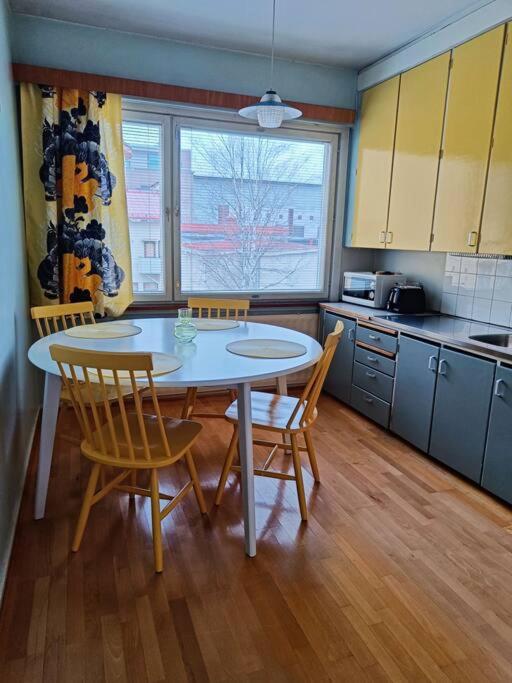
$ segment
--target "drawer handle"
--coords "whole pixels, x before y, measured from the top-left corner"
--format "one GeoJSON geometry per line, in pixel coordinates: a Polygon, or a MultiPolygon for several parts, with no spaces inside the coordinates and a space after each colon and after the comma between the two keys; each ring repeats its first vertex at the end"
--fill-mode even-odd
{"type": "Polygon", "coordinates": [[[372,363],[378,363],[378,359],[375,357],[371,356],[367,356],[367,360],[372,363]]]}
{"type": "Polygon", "coordinates": [[[446,375],[446,369],[447,363],[446,359],[441,359],[439,362],[438,370],[438,374],[441,375],[446,375]]]}
{"type": "Polygon", "coordinates": [[[505,386],[505,381],[502,379],[497,379],[495,385],[494,395],[500,398],[504,398],[504,389],[502,392],[501,387],[505,386]]]}
{"type": "Polygon", "coordinates": [[[367,403],[371,404],[373,403],[373,399],[369,397],[365,396],[364,395],[364,399],[367,403]]]}
{"type": "Polygon", "coordinates": [[[437,356],[433,355],[432,354],[429,358],[428,363],[428,369],[434,372],[438,371],[437,370],[437,356]]]}
{"type": "Polygon", "coordinates": [[[372,378],[376,378],[376,374],[368,371],[367,370],[366,375],[367,377],[372,378]]]}
{"type": "Polygon", "coordinates": [[[373,334],[370,333],[369,336],[369,338],[375,341],[380,341],[380,336],[373,334]]]}

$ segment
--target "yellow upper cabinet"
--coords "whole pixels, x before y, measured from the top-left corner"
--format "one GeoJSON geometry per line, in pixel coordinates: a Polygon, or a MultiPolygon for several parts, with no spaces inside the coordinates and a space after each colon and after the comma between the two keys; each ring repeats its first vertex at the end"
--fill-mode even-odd
{"type": "Polygon", "coordinates": [[[512,22],[507,27],[508,39],[505,47],[496,114],[489,170],[480,237],[479,249],[480,253],[512,254],[512,22]]]}
{"type": "Polygon", "coordinates": [[[366,91],[362,97],[360,117],[360,133],[358,153],[356,191],[351,245],[361,247],[384,247],[388,210],[399,87],[399,75],[366,91]]]}
{"type": "Polygon", "coordinates": [[[402,74],[401,78],[388,225],[387,246],[391,248],[410,250],[429,250],[435,199],[449,68],[450,53],[446,53],[402,74]]]}
{"type": "Polygon", "coordinates": [[[494,114],[505,27],[501,26],[453,49],[453,60],[449,83],[443,142],[443,154],[440,164],[433,231],[432,250],[445,251],[476,252],[477,247],[494,114]]]}

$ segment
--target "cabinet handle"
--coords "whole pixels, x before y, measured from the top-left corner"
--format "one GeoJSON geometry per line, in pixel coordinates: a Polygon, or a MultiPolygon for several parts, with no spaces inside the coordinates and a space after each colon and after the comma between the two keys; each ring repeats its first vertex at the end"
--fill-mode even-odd
{"type": "Polygon", "coordinates": [[[469,231],[468,236],[467,245],[472,247],[477,245],[478,232],[476,231],[469,231]]]}
{"type": "Polygon", "coordinates": [[[387,233],[386,231],[386,243],[392,243],[393,239],[393,233],[392,231],[388,231],[387,233]]]}
{"type": "Polygon", "coordinates": [[[355,333],[354,328],[351,328],[348,332],[348,337],[349,341],[353,341],[355,338],[355,333]]]}
{"type": "Polygon", "coordinates": [[[375,357],[371,356],[367,356],[367,360],[372,363],[378,363],[378,359],[375,357]]]}
{"type": "Polygon", "coordinates": [[[437,370],[437,356],[433,355],[432,354],[429,358],[428,363],[428,369],[434,372],[438,371],[437,370]]]}
{"type": "Polygon", "coordinates": [[[368,371],[367,370],[366,375],[367,377],[372,378],[376,378],[376,374],[368,371]]]}
{"type": "Polygon", "coordinates": [[[380,233],[379,238],[379,242],[381,243],[385,243],[386,241],[386,232],[387,231],[383,230],[380,233]]]}
{"type": "Polygon", "coordinates": [[[504,391],[505,390],[501,391],[501,387],[505,385],[505,381],[502,379],[497,379],[495,383],[494,395],[500,398],[504,398],[504,391]]]}
{"type": "Polygon", "coordinates": [[[371,340],[376,341],[380,341],[380,337],[379,335],[371,334],[371,333],[368,335],[371,340]]]}
{"type": "Polygon", "coordinates": [[[365,402],[370,403],[370,404],[373,403],[373,399],[369,397],[365,396],[364,397],[365,402]]]}
{"type": "Polygon", "coordinates": [[[438,370],[438,374],[441,375],[446,375],[446,369],[447,363],[446,359],[441,359],[439,362],[438,370]]]}

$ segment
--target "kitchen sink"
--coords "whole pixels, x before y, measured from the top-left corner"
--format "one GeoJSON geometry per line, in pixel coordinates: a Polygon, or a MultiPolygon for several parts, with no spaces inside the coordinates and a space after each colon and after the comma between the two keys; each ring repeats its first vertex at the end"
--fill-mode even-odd
{"type": "Polygon", "coordinates": [[[483,334],[470,336],[470,339],[499,347],[512,348],[512,334],[500,333],[494,334],[483,334]]]}

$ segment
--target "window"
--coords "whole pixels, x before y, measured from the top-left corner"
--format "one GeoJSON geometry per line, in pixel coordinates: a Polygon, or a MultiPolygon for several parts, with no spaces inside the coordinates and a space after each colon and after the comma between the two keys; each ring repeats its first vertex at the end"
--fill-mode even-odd
{"type": "Polygon", "coordinates": [[[163,125],[160,121],[142,120],[133,120],[125,116],[123,123],[123,135],[125,162],[125,171],[132,264],[133,293],[143,292],[164,295],[166,289],[164,262],[160,255],[159,245],[164,236],[163,185],[163,125]]]}
{"type": "Polygon", "coordinates": [[[159,245],[159,241],[153,240],[144,240],[144,254],[145,258],[160,258],[159,250],[160,252],[159,245]]]}
{"type": "Polygon", "coordinates": [[[165,106],[148,113],[145,106],[133,105],[125,109],[123,129],[134,290],[137,298],[181,300],[192,294],[238,293],[259,298],[325,296],[329,285],[333,231],[333,213],[338,146],[341,133],[321,132],[306,124],[276,131],[261,131],[253,125],[208,119],[203,113],[189,118],[165,112],[165,106]]]}

